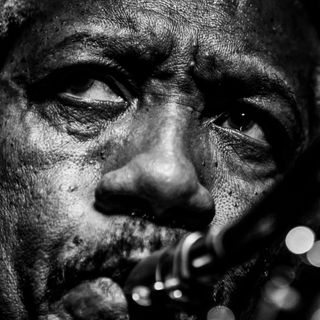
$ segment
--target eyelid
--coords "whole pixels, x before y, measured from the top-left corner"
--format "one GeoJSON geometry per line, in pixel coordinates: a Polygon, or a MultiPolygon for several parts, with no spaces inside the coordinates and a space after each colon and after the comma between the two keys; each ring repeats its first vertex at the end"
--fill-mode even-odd
{"type": "Polygon", "coordinates": [[[300,124],[296,124],[297,116],[295,113],[291,114],[292,109],[290,108],[289,103],[286,99],[283,99],[276,94],[273,96],[266,97],[264,96],[258,96],[247,98],[243,98],[241,101],[253,110],[262,122],[267,122],[271,123],[274,128],[278,130],[283,138],[289,143],[289,141],[293,146],[295,142],[298,145],[301,137],[299,127],[300,129],[300,124]]]}
{"type": "Polygon", "coordinates": [[[107,81],[107,78],[113,77],[128,90],[133,98],[138,97],[138,89],[135,83],[126,70],[117,64],[110,61],[99,63],[95,60],[93,61],[85,61],[77,63],[74,62],[70,63],[65,63],[50,71],[48,70],[39,78],[31,82],[27,87],[27,92],[29,96],[34,99],[40,99],[57,94],[59,89],[57,87],[66,76],[67,75],[83,72],[88,74],[92,78],[101,81],[107,81]]]}
{"type": "MultiPolygon", "coordinates": [[[[223,128],[225,128],[221,125],[231,117],[238,111],[238,112],[242,112],[247,114],[251,117],[253,122],[259,126],[264,133],[265,133],[265,125],[263,124],[261,119],[262,117],[257,111],[241,102],[242,103],[238,102],[236,107],[232,106],[227,108],[219,113],[213,120],[212,118],[212,123],[223,128]]],[[[234,129],[230,129],[230,131],[234,131],[239,133],[249,138],[251,137],[239,130],[234,129]]],[[[254,140],[253,137],[252,140],[254,140]]]]}
{"type": "MultiPolygon", "coordinates": [[[[224,102],[222,107],[219,110],[214,118],[212,118],[206,123],[215,125],[220,126],[215,123],[218,120],[226,120],[229,114],[237,110],[237,109],[242,110],[251,114],[254,120],[261,128],[265,134],[267,140],[266,141],[265,145],[268,144],[274,147],[285,145],[291,153],[293,148],[293,142],[285,126],[282,122],[276,115],[262,105],[261,101],[258,101],[254,98],[245,98],[234,101],[224,102]]],[[[220,128],[232,133],[243,136],[246,140],[250,140],[254,143],[253,139],[238,131],[232,129],[224,128],[220,128]]],[[[263,142],[257,142],[255,143],[264,144],[263,142]]]]}
{"type": "MultiPolygon", "coordinates": [[[[103,75],[102,77],[88,74],[87,76],[80,74],[79,77],[82,77],[87,80],[91,80],[92,84],[87,88],[83,90],[80,90],[80,92],[83,91],[83,92],[90,91],[92,86],[97,82],[100,82],[106,85],[111,91],[117,95],[122,99],[127,102],[133,101],[133,96],[126,86],[112,76],[110,75],[103,75]]],[[[68,92],[72,87],[73,83],[73,79],[77,80],[77,73],[73,75],[71,74],[69,79],[66,80],[64,84],[59,91],[61,91],[57,95],[61,97],[69,96],[71,98],[77,99],[77,94],[68,92]]],[[[88,99],[88,103],[91,101],[100,101],[102,102],[107,100],[97,99],[88,99]]],[[[86,100],[84,97],[80,98],[78,99],[86,100]]]]}
{"type": "Polygon", "coordinates": [[[290,140],[290,134],[288,130],[287,126],[281,118],[284,105],[285,101],[284,102],[281,98],[279,102],[278,96],[275,100],[270,100],[270,97],[258,96],[251,97],[247,97],[239,99],[236,102],[237,105],[241,107],[247,112],[253,115],[258,124],[264,129],[269,136],[270,132],[270,127],[276,131],[280,131],[281,135],[285,137],[287,141],[290,140]],[[282,108],[280,107],[274,107],[276,100],[277,104],[281,104],[282,108]]]}

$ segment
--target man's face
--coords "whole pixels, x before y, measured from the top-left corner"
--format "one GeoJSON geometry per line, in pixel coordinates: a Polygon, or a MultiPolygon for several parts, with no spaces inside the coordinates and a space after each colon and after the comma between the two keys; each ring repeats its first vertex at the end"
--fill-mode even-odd
{"type": "MultiPolygon", "coordinates": [[[[40,1],[39,6],[20,34],[13,39],[12,49],[1,70],[0,147],[1,166],[0,223],[1,255],[0,262],[1,314],[7,319],[72,319],[111,319],[125,316],[125,306],[120,289],[133,266],[152,252],[177,241],[185,232],[203,229],[211,224],[219,229],[248,210],[277,180],[299,149],[308,139],[309,122],[307,110],[308,82],[310,71],[307,42],[309,30],[290,1],[174,1],[83,1],[40,1]]],[[[236,288],[248,272],[248,266],[232,271],[214,287],[212,303],[239,303],[239,292],[236,288]]]]}

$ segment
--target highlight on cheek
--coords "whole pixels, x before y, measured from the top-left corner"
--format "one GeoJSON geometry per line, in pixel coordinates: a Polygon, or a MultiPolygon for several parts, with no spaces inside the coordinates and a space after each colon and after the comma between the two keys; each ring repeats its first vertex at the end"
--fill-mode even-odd
{"type": "MultiPolygon", "coordinates": [[[[243,234],[223,238],[223,228],[235,223],[265,197],[285,171],[286,159],[293,160],[290,141],[297,151],[306,140],[296,129],[307,115],[305,105],[314,98],[303,94],[310,91],[307,80],[312,63],[301,63],[300,46],[306,51],[304,40],[293,39],[300,28],[300,20],[291,21],[286,15],[291,1],[187,1],[131,1],[61,1],[3,0],[13,6],[22,2],[33,2],[39,7],[19,30],[15,18],[9,23],[13,28],[8,37],[8,52],[2,52],[5,79],[14,88],[0,90],[4,92],[2,126],[2,192],[0,196],[4,231],[0,264],[0,297],[0,318],[18,319],[19,315],[48,320],[78,319],[139,320],[145,319],[222,320],[254,319],[260,296],[265,293],[267,300],[280,308],[291,308],[301,298],[279,281],[262,290],[276,257],[266,255],[278,251],[259,246],[259,234],[270,236],[275,219],[264,219],[263,212],[253,212],[252,219],[258,230],[245,226],[243,234]],[[145,267],[136,276],[154,275],[150,289],[142,281],[130,292],[126,291],[133,271],[140,264],[145,267]],[[141,307],[152,307],[153,294],[159,295],[151,315],[132,309],[132,301],[141,307]],[[201,237],[211,226],[215,237],[201,237]],[[295,92],[299,93],[298,113],[295,109],[295,92]],[[169,305],[163,295],[168,290],[169,305]],[[153,270],[158,258],[160,267],[153,270]],[[246,250],[238,250],[243,242],[246,250]],[[169,277],[158,277],[162,272],[169,277]],[[174,272],[165,272],[172,266],[174,272]],[[191,242],[178,242],[183,238],[191,242]]],[[[308,229],[293,231],[287,238],[288,249],[295,254],[305,253],[310,264],[320,267],[320,245],[308,229]]]]}

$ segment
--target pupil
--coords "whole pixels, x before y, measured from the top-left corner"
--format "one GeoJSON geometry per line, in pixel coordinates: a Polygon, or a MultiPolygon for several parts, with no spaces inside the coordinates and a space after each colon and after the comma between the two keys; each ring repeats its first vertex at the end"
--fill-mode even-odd
{"type": "Polygon", "coordinates": [[[92,85],[93,81],[94,80],[83,77],[79,77],[71,80],[69,86],[71,92],[74,93],[79,93],[88,90],[92,85]]]}
{"type": "Polygon", "coordinates": [[[244,112],[236,112],[232,114],[231,113],[229,120],[229,124],[232,128],[237,130],[240,131],[246,131],[250,129],[253,125],[254,123],[250,117],[244,112]]]}

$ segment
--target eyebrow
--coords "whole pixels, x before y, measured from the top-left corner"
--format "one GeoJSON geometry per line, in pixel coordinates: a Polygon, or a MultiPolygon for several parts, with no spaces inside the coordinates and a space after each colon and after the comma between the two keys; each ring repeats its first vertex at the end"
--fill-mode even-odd
{"type": "Polygon", "coordinates": [[[284,73],[260,57],[255,55],[237,54],[228,54],[217,52],[208,57],[205,63],[199,63],[200,67],[195,69],[195,77],[204,82],[214,83],[216,81],[224,82],[233,81],[238,84],[245,83],[247,88],[241,88],[242,93],[247,90],[253,90],[250,88],[264,90],[282,95],[287,100],[293,104],[296,104],[295,94],[292,86],[284,73]]]}
{"type": "Polygon", "coordinates": [[[120,39],[119,35],[113,36],[115,35],[111,35],[100,33],[93,33],[93,34],[88,31],[81,31],[83,32],[78,32],[65,37],[60,41],[54,44],[49,50],[56,50],[74,45],[75,44],[80,44],[85,45],[89,44],[93,47],[96,47],[103,50],[106,54],[110,51],[112,52],[116,50],[120,51],[129,46],[132,41],[132,34],[123,35],[120,39]]]}
{"type": "Polygon", "coordinates": [[[89,31],[83,31],[75,33],[65,37],[60,41],[38,53],[42,56],[48,56],[53,55],[58,51],[62,49],[64,50],[69,47],[73,47],[77,45],[81,47],[89,47],[91,51],[97,49],[99,56],[115,60],[124,63],[129,63],[125,60],[129,57],[134,60],[156,65],[167,59],[172,49],[173,43],[168,39],[164,44],[161,38],[157,39],[153,37],[152,41],[144,35],[138,34],[134,34],[134,30],[121,29],[121,33],[114,34],[102,33],[92,33],[89,31]]]}
{"type": "Polygon", "coordinates": [[[286,75],[285,72],[270,63],[262,57],[252,54],[234,54],[230,54],[220,51],[212,54],[203,56],[199,55],[199,68],[195,67],[194,76],[205,89],[208,94],[207,98],[209,102],[219,98],[223,101],[229,101],[233,99],[243,99],[249,101],[256,98],[279,98],[286,103],[281,103],[281,108],[273,109],[268,103],[264,106],[271,112],[278,115],[277,117],[284,126],[289,124],[294,125],[295,136],[299,139],[304,139],[303,123],[296,96],[294,86],[286,75]]]}
{"type": "MultiPolygon", "coordinates": [[[[255,93],[259,95],[274,93],[281,97],[287,101],[297,123],[302,126],[296,99],[293,88],[284,74],[262,58],[256,55],[236,54],[227,54],[223,51],[219,52],[214,52],[211,56],[207,57],[207,63],[200,63],[200,67],[194,66],[193,75],[196,79],[207,85],[210,93],[213,89],[212,84],[217,83],[222,84],[214,94],[221,95],[238,94],[242,96],[247,93],[251,95],[255,93]],[[219,61],[218,67],[222,71],[210,73],[214,64],[219,61]],[[230,93],[230,87],[237,91],[230,93]]],[[[92,49],[97,49],[100,57],[105,57],[129,65],[128,56],[135,62],[139,62],[142,64],[156,65],[166,60],[169,56],[171,52],[173,44],[170,40],[166,41],[166,46],[159,48],[155,39],[150,44],[150,39],[144,35],[134,34],[133,30],[125,29],[121,29],[121,34],[95,33],[91,33],[88,31],[82,31],[66,36],[62,40],[39,52],[40,56],[56,55],[57,51],[78,45],[92,49]],[[155,55],[150,54],[151,50],[157,51],[155,55]]],[[[163,41],[159,40],[162,46],[163,41]]]]}
{"type": "MultiPolygon", "coordinates": [[[[283,105],[283,107],[292,113],[295,121],[299,128],[302,129],[302,121],[293,85],[282,71],[281,71],[261,57],[257,56],[249,56],[243,55],[238,63],[242,63],[244,65],[244,69],[240,73],[240,77],[244,78],[256,91],[260,95],[273,93],[284,99],[288,103],[283,105]]],[[[235,60],[239,60],[239,57],[235,57],[235,60]]]]}
{"type": "MultiPolygon", "coordinates": [[[[290,111],[293,111],[296,120],[300,119],[300,115],[298,107],[294,88],[285,74],[261,57],[256,55],[236,54],[226,54],[222,52],[218,52],[206,57],[206,62],[200,64],[199,68],[195,67],[194,74],[195,78],[206,86],[211,88],[210,91],[216,90],[215,94],[219,96],[225,95],[234,97],[246,95],[250,96],[261,95],[259,96],[274,94],[282,98],[287,101],[290,107],[290,111]],[[220,84],[215,90],[215,83],[220,84]]],[[[200,62],[203,58],[199,57],[200,62]]]]}
{"type": "Polygon", "coordinates": [[[265,88],[267,90],[281,95],[292,104],[296,106],[296,100],[293,87],[290,83],[287,77],[281,71],[270,64],[260,57],[252,55],[242,55],[241,58],[238,56],[233,56],[233,59],[239,64],[243,64],[245,70],[240,70],[240,76],[249,82],[258,81],[257,83],[261,88],[265,88]],[[254,79],[249,79],[252,77],[254,79]]]}
{"type": "MultiPolygon", "coordinates": [[[[76,45],[80,45],[81,47],[90,45],[90,49],[98,48],[100,56],[118,60],[122,57],[126,58],[129,53],[131,57],[137,56],[140,60],[153,59],[153,61],[145,61],[149,63],[157,64],[167,59],[172,49],[172,44],[166,43],[167,47],[160,49],[156,47],[156,43],[150,44],[150,41],[140,35],[134,35],[130,32],[121,35],[110,35],[102,33],[77,32],[66,37],[52,46],[41,51],[38,54],[43,57],[54,55],[62,49],[76,45]],[[150,55],[150,49],[158,50],[156,56],[150,55]]],[[[251,84],[247,89],[254,88],[276,93],[282,96],[293,105],[297,105],[293,88],[289,83],[285,75],[261,58],[257,56],[241,54],[234,54],[226,55],[219,52],[212,55],[209,59],[209,62],[212,66],[218,58],[223,67],[219,76],[220,78],[222,73],[222,80],[227,79],[238,84],[242,83],[251,84]],[[232,66],[227,69],[223,66],[232,66]]],[[[199,79],[211,83],[215,81],[220,81],[217,77],[215,72],[208,74],[208,72],[196,67],[194,71],[194,76],[199,79]]],[[[239,89],[243,93],[246,88],[239,89]]],[[[213,69],[209,67],[207,69],[213,69]]]]}

